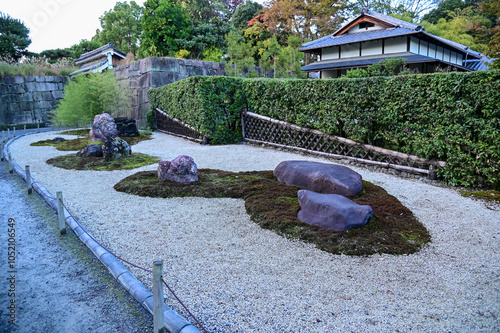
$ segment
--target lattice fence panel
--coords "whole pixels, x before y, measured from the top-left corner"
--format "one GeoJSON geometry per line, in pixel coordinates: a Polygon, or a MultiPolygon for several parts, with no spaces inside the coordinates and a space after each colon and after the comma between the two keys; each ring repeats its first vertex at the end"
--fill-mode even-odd
{"type": "Polygon", "coordinates": [[[434,168],[444,166],[445,162],[428,160],[421,158],[390,150],[359,143],[351,140],[330,135],[314,130],[300,127],[296,125],[258,115],[249,112],[243,114],[242,118],[244,129],[244,136],[249,142],[254,141],[260,143],[267,143],[292,148],[300,148],[298,150],[323,153],[340,158],[344,156],[349,158],[353,158],[362,163],[390,166],[396,166],[406,167],[411,172],[411,168],[415,169],[416,173],[428,173],[433,172],[434,168]]]}
{"type": "Polygon", "coordinates": [[[203,141],[203,134],[195,130],[195,129],[181,121],[170,116],[164,112],[156,108],[155,112],[157,129],[163,132],[176,135],[197,141],[203,141]]]}

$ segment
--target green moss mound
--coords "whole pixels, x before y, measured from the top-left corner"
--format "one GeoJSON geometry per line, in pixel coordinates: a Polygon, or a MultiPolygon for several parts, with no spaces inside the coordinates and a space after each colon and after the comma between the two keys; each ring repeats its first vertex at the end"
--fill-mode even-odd
{"type": "MultiPolygon", "coordinates": [[[[69,140],[65,140],[60,142],[56,142],[51,140],[44,140],[32,143],[31,142],[31,146],[51,146],[55,147],[58,151],[78,151],[84,148],[89,144],[97,144],[101,145],[104,143],[90,140],[89,136],[89,130],[71,130],[60,133],[61,134],[83,136],[80,138],[69,140]]],[[[124,140],[131,146],[145,140],[152,140],[152,133],[142,132],[140,136],[136,137],[120,137],[124,140]]]]}
{"type": "Polygon", "coordinates": [[[306,224],[297,219],[297,214],[300,209],[297,196],[298,187],[285,185],[276,180],[272,171],[256,171],[235,173],[221,170],[199,169],[199,181],[190,183],[179,183],[159,180],[155,171],[139,172],[124,179],[114,186],[115,190],[135,195],[166,198],[191,196],[212,198],[221,197],[240,198],[244,199],[247,212],[254,221],[264,228],[273,230],[286,237],[313,243],[320,249],[330,253],[363,256],[377,253],[400,254],[408,254],[416,252],[425,244],[431,241],[427,230],[416,218],[409,209],[402,205],[397,198],[388,194],[384,189],[369,182],[364,182],[364,187],[361,193],[351,199],[359,204],[372,206],[376,214],[363,228],[340,232],[306,224]]]}
{"type": "Polygon", "coordinates": [[[156,163],[160,160],[156,157],[139,153],[133,153],[130,157],[122,158],[124,157],[111,161],[105,161],[104,158],[98,157],[79,157],[73,154],[60,156],[47,160],[47,163],[56,167],[73,170],[84,170],[107,171],[138,168],[144,166],[156,163]]]}

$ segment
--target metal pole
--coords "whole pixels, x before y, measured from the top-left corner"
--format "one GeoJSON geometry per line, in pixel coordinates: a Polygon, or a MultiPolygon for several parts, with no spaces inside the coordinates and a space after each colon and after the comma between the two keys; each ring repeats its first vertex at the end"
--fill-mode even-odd
{"type": "Polygon", "coordinates": [[[27,188],[28,194],[32,194],[32,181],[30,171],[30,166],[28,165],[25,166],[26,178],[27,188]]]}
{"type": "Polygon", "coordinates": [[[63,192],[60,191],[56,192],[56,193],[58,212],[60,235],[65,235],[66,233],[66,226],[64,214],[63,197],[62,193],[63,192]]]}
{"type": "Polygon", "coordinates": [[[165,333],[164,323],[163,302],[163,286],[161,281],[163,273],[163,261],[159,260],[153,261],[153,298],[154,306],[153,304],[154,327],[154,333],[165,333]]]}

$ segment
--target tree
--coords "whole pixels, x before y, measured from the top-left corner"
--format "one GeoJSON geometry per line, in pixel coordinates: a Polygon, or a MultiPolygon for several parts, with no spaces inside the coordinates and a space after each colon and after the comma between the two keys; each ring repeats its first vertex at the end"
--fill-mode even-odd
{"type": "Polygon", "coordinates": [[[140,52],[141,56],[160,56],[173,55],[181,48],[178,41],[190,37],[191,22],[187,13],[177,1],[173,0],[147,0],[144,4],[145,8],[143,18],[143,31],[140,52]]]}
{"type": "Polygon", "coordinates": [[[234,13],[231,19],[232,26],[238,30],[244,30],[248,28],[248,22],[258,14],[262,11],[263,7],[261,4],[248,0],[239,6],[234,13]]]}
{"type": "Polygon", "coordinates": [[[441,17],[435,25],[423,20],[420,24],[425,28],[427,32],[456,42],[467,46],[475,51],[482,52],[487,52],[488,48],[487,44],[489,39],[488,30],[491,26],[491,21],[471,7],[468,7],[463,9],[458,8],[448,14],[451,18],[449,21],[441,17]]]}
{"type": "Polygon", "coordinates": [[[484,13],[493,17],[497,19],[494,24],[489,30],[491,37],[488,46],[487,55],[495,59],[492,67],[500,69],[500,2],[497,0],[486,0],[480,6],[484,13]]]}
{"type": "Polygon", "coordinates": [[[71,126],[75,126],[81,123],[92,121],[95,115],[108,111],[112,114],[126,114],[131,108],[131,98],[128,89],[120,85],[117,80],[112,71],[107,71],[103,73],[93,73],[86,75],[81,75],[70,81],[64,88],[64,97],[59,103],[57,109],[52,112],[51,121],[60,124],[71,126]]]}
{"type": "Polygon", "coordinates": [[[100,23],[103,30],[97,30],[93,39],[103,44],[112,43],[124,53],[132,52],[134,54],[138,52],[140,36],[142,31],[142,17],[144,10],[144,8],[138,5],[135,1],[131,1],[129,5],[126,0],[125,2],[117,2],[113,9],[104,13],[100,18],[100,23]]]}
{"type": "Polygon", "coordinates": [[[65,58],[73,58],[73,53],[72,53],[70,48],[61,49],[59,48],[57,49],[53,49],[45,50],[38,54],[41,58],[42,57],[46,58],[49,62],[50,63],[56,63],[65,58]]]}
{"type": "Polygon", "coordinates": [[[465,8],[466,4],[463,0],[444,0],[439,3],[438,7],[432,10],[428,13],[423,16],[422,20],[433,24],[437,23],[439,19],[443,18],[446,20],[452,19],[450,15],[449,17],[449,12],[453,12],[456,8],[461,9],[465,8]]]}
{"type": "Polygon", "coordinates": [[[0,56],[13,59],[17,62],[20,58],[28,53],[27,48],[31,43],[29,36],[29,29],[25,26],[23,22],[18,19],[11,18],[9,15],[0,13],[0,56]]]}
{"type": "Polygon", "coordinates": [[[198,59],[204,51],[212,46],[221,49],[225,47],[224,41],[224,37],[230,30],[230,18],[228,4],[222,0],[189,0],[182,3],[191,20],[192,24],[191,35],[179,41],[180,45],[191,52],[191,56],[198,59]]]}
{"type": "Polygon", "coordinates": [[[281,54],[282,50],[280,45],[279,44],[277,39],[276,36],[272,36],[271,38],[264,42],[265,49],[262,56],[263,59],[271,59],[273,64],[274,70],[273,77],[276,78],[277,70],[277,57],[281,54]]]}
{"type": "Polygon", "coordinates": [[[69,48],[71,52],[73,59],[77,59],[83,54],[94,50],[104,45],[100,43],[100,42],[92,40],[88,40],[82,39],[79,43],[74,45],[69,48]]]}
{"type": "Polygon", "coordinates": [[[280,42],[284,45],[289,35],[295,35],[299,36],[303,39],[315,39],[331,33],[337,28],[343,19],[342,10],[345,5],[345,0],[313,0],[309,1],[303,0],[271,0],[267,4],[269,7],[265,9],[265,20],[264,25],[273,33],[279,36],[280,42]]]}
{"type": "Polygon", "coordinates": [[[418,19],[422,14],[436,7],[438,2],[435,0],[357,0],[356,2],[352,3],[348,6],[350,12],[355,15],[359,14],[362,8],[366,7],[367,8],[384,14],[393,16],[397,14],[402,16],[411,18],[413,22],[418,19]]]}

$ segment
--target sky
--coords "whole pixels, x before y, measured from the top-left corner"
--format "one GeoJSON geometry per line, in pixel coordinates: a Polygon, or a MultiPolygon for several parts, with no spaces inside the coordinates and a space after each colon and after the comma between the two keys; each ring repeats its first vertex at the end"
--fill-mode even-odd
{"type": "MultiPolygon", "coordinates": [[[[91,39],[95,34],[97,29],[100,29],[99,17],[114,7],[116,0],[22,0],[0,0],[0,12],[10,15],[12,18],[19,19],[30,29],[30,37],[32,42],[28,48],[29,51],[38,53],[44,50],[69,47],[78,43],[83,39],[91,39]]],[[[136,0],[136,3],[142,5],[146,0],[136,0]]]]}
{"type": "MultiPolygon", "coordinates": [[[[38,53],[44,50],[62,48],[66,48],[78,43],[83,39],[90,40],[95,34],[97,29],[100,29],[99,17],[114,7],[116,0],[0,0],[0,12],[11,16],[12,18],[19,19],[30,29],[30,37],[32,42],[28,48],[29,51],[38,53]]],[[[142,5],[146,0],[135,0],[137,4],[142,5]]],[[[261,4],[265,0],[257,0],[261,4]]]]}

